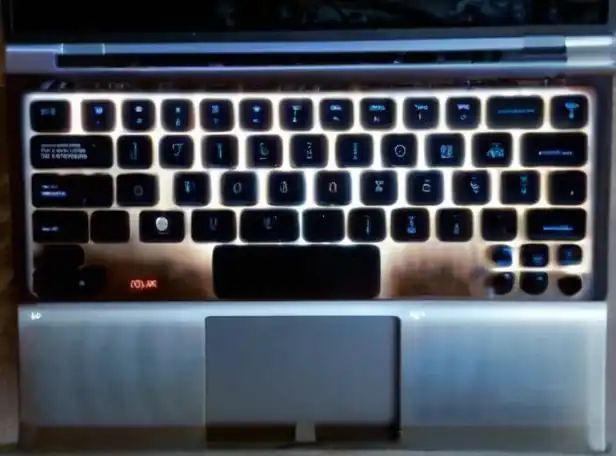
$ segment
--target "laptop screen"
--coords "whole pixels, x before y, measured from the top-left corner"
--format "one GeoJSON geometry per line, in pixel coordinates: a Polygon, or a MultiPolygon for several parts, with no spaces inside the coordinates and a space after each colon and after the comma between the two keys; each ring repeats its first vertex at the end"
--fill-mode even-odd
{"type": "Polygon", "coordinates": [[[188,36],[211,32],[281,32],[285,31],[422,29],[427,28],[537,26],[564,24],[575,25],[588,25],[605,24],[608,18],[608,0],[258,0],[208,0],[201,2],[182,0],[145,6],[135,4],[131,6],[129,1],[109,0],[102,2],[70,2],[66,1],[42,2],[38,0],[14,0],[10,6],[11,18],[10,31],[21,36],[35,36],[76,41],[87,36],[120,35],[137,37],[141,34],[182,34],[188,36]]]}

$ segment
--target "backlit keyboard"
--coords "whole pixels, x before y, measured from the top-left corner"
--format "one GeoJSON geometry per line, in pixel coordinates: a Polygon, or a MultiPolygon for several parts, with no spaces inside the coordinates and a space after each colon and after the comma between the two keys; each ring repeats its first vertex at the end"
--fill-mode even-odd
{"type": "Polygon", "coordinates": [[[40,299],[168,299],[183,286],[182,299],[361,299],[401,297],[392,287],[391,276],[421,249],[478,246],[491,268],[486,297],[506,299],[579,299],[590,294],[592,262],[594,143],[593,93],[582,90],[559,88],[498,89],[358,92],[186,94],[104,93],[33,93],[24,98],[24,171],[27,229],[31,234],[26,244],[31,292],[40,299]],[[167,261],[177,278],[164,280],[143,264],[167,261]],[[194,267],[203,273],[196,286],[182,285],[184,271],[194,267]]]}

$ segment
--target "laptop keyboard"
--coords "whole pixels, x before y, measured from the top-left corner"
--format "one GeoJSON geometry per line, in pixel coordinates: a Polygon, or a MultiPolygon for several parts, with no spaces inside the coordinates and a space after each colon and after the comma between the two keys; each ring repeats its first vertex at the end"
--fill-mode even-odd
{"type": "MultiPolygon", "coordinates": [[[[321,93],[147,94],[112,93],[30,94],[25,100],[25,174],[31,289],[40,299],[95,299],[105,288],[109,270],[91,259],[128,250],[145,258],[150,251],[197,257],[211,272],[205,280],[215,299],[358,299],[396,296],[386,287],[388,275],[401,257],[430,246],[479,245],[492,266],[486,297],[510,299],[557,299],[586,297],[591,287],[593,138],[592,93],[562,89],[501,89],[321,93]]],[[[155,278],[126,288],[158,287],[155,278]]],[[[114,299],[127,299],[120,291],[114,299]]]]}

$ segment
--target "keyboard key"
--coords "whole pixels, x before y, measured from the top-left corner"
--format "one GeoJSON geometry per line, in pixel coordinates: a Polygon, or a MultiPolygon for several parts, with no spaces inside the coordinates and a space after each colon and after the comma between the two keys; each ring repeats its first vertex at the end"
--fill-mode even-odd
{"type": "Polygon", "coordinates": [[[289,206],[302,204],[305,200],[305,189],[304,174],[300,172],[273,172],[269,174],[268,191],[268,201],[270,205],[279,206],[289,206]]]}
{"type": "Polygon", "coordinates": [[[54,135],[52,136],[35,136],[30,139],[30,155],[31,163],[34,168],[46,169],[61,168],[110,168],[113,164],[113,146],[111,137],[90,135],[86,136],[64,136],[54,135]]]}
{"type": "Polygon", "coordinates": [[[82,104],[82,123],[85,130],[92,132],[107,132],[112,131],[115,125],[115,106],[113,102],[104,100],[98,100],[94,101],[84,101],[82,104]]]}
{"type": "Polygon", "coordinates": [[[264,210],[243,210],[240,217],[240,238],[246,242],[295,242],[300,236],[299,218],[297,211],[285,209],[271,210],[268,209],[264,210]]]}
{"type": "Polygon", "coordinates": [[[543,293],[547,290],[549,282],[548,278],[548,274],[543,272],[523,272],[520,276],[520,286],[521,290],[530,295],[539,295],[543,293]]]}
{"type": "Polygon", "coordinates": [[[485,241],[512,241],[517,235],[518,227],[517,218],[517,214],[515,210],[507,209],[484,209],[481,214],[482,236],[485,241]]]}
{"type": "Polygon", "coordinates": [[[587,138],[585,134],[581,133],[529,133],[522,136],[521,143],[521,161],[524,166],[552,166],[559,167],[582,166],[587,163],[587,138]]]}
{"type": "Polygon", "coordinates": [[[367,206],[377,206],[394,204],[398,198],[398,187],[397,176],[394,171],[367,171],[362,174],[360,183],[362,203],[367,206]]]}
{"type": "Polygon", "coordinates": [[[124,211],[111,210],[109,211],[96,211],[92,213],[90,221],[90,237],[93,243],[125,243],[129,241],[130,235],[129,214],[124,211]]]}
{"type": "Polygon", "coordinates": [[[162,167],[176,169],[186,169],[192,167],[194,160],[194,145],[191,136],[164,136],[159,143],[159,160],[162,167]]]}
{"type": "Polygon", "coordinates": [[[50,244],[52,245],[44,245],[42,254],[38,255],[34,258],[34,263],[35,267],[41,269],[50,268],[64,270],[77,269],[85,263],[85,253],[83,247],[79,245],[64,245],[50,244]]]}
{"type": "Polygon", "coordinates": [[[336,162],[339,167],[366,167],[371,165],[373,161],[373,141],[372,136],[365,134],[355,134],[353,135],[339,135],[336,140],[336,162]]]}
{"type": "Polygon", "coordinates": [[[558,264],[562,266],[569,266],[581,264],[583,257],[583,253],[581,247],[577,245],[573,244],[568,244],[559,246],[557,253],[558,264]]]}
{"type": "Polygon", "coordinates": [[[118,176],[116,182],[117,187],[116,194],[117,204],[121,206],[153,206],[157,204],[159,200],[159,195],[157,177],[151,174],[124,174],[118,176]]]}
{"type": "Polygon", "coordinates": [[[446,112],[447,116],[447,122],[450,128],[461,129],[471,129],[477,127],[481,120],[481,102],[476,98],[465,97],[463,98],[451,98],[447,100],[446,112]]]}
{"type": "Polygon", "coordinates": [[[386,223],[385,212],[381,209],[354,209],[349,212],[348,221],[348,234],[350,239],[355,242],[379,242],[385,239],[386,235],[386,223]]]}
{"type": "Polygon", "coordinates": [[[513,260],[512,251],[512,247],[505,245],[495,245],[490,248],[490,257],[493,263],[498,267],[508,267],[512,266],[513,260]]]}
{"type": "Polygon", "coordinates": [[[557,285],[560,291],[566,296],[570,297],[575,295],[581,291],[583,287],[583,280],[578,276],[567,275],[569,276],[562,277],[558,280],[557,285]]]}
{"type": "Polygon", "coordinates": [[[375,246],[343,246],[313,245],[311,246],[219,246],[215,248],[213,256],[213,272],[214,292],[219,299],[242,300],[301,300],[368,299],[376,297],[380,292],[380,252],[375,246]],[[297,270],[301,266],[301,273],[297,270]]]}
{"type": "Polygon", "coordinates": [[[453,177],[454,202],[458,205],[478,205],[487,204],[490,199],[490,179],[489,174],[485,171],[471,171],[469,172],[456,172],[453,177]]]}
{"type": "Polygon", "coordinates": [[[234,124],[233,105],[229,100],[220,100],[208,99],[210,100],[205,100],[200,103],[200,110],[201,124],[202,128],[209,131],[222,132],[231,130],[234,124]]]}
{"type": "Polygon", "coordinates": [[[328,143],[325,135],[295,135],[291,137],[291,162],[293,167],[302,168],[319,168],[326,166],[328,159],[328,143]]]}
{"type": "Polygon", "coordinates": [[[311,99],[287,99],[280,102],[280,120],[282,128],[286,130],[297,131],[301,131],[310,130],[313,126],[313,105],[311,99]]]}
{"type": "Polygon", "coordinates": [[[437,237],[444,242],[465,242],[471,240],[473,233],[473,219],[472,212],[467,209],[442,209],[437,212],[437,237]]]}
{"type": "Polygon", "coordinates": [[[303,212],[302,217],[302,221],[303,237],[305,241],[317,243],[324,242],[338,242],[344,239],[345,235],[345,227],[344,214],[342,210],[330,209],[311,209],[303,212]]]}
{"type": "Polygon", "coordinates": [[[396,115],[396,106],[394,101],[390,99],[383,99],[367,98],[360,101],[361,117],[362,126],[366,129],[387,129],[394,126],[396,115]]]}
{"type": "Polygon", "coordinates": [[[354,120],[353,109],[353,105],[350,100],[342,99],[330,99],[321,101],[320,106],[320,116],[322,125],[324,129],[341,131],[344,130],[348,130],[353,124],[354,120]]]}
{"type": "Polygon", "coordinates": [[[148,136],[123,136],[119,137],[117,143],[118,165],[125,169],[149,169],[153,163],[153,147],[151,138],[148,136]]]}
{"type": "Polygon", "coordinates": [[[515,274],[508,272],[491,275],[488,281],[488,285],[491,289],[495,295],[500,296],[505,295],[511,292],[515,283],[515,274]]]}
{"type": "Polygon", "coordinates": [[[246,172],[227,172],[222,175],[221,182],[222,195],[221,196],[223,204],[229,206],[252,206],[256,204],[258,196],[257,182],[257,178],[254,173],[246,172]]]}
{"type": "Polygon", "coordinates": [[[487,122],[489,127],[495,129],[526,128],[539,128],[543,123],[544,104],[542,98],[537,96],[515,96],[513,97],[492,97],[488,100],[487,107],[487,122]]]}
{"type": "Polygon", "coordinates": [[[202,147],[203,153],[203,161],[205,166],[219,168],[235,168],[238,164],[238,142],[236,136],[226,135],[212,135],[204,138],[202,147]]]}
{"type": "Polygon", "coordinates": [[[185,236],[185,231],[184,212],[180,211],[142,211],[139,215],[139,227],[140,241],[146,243],[178,243],[183,241],[185,236]]]}
{"type": "Polygon", "coordinates": [[[444,189],[443,176],[441,172],[437,171],[420,171],[409,173],[407,177],[407,200],[409,204],[420,205],[437,205],[443,202],[444,189]]]}
{"type": "Polygon", "coordinates": [[[551,102],[551,113],[552,123],[555,128],[564,129],[568,129],[581,128],[587,125],[588,117],[588,99],[582,95],[566,95],[554,97],[551,102]]]}
{"type": "Polygon", "coordinates": [[[351,201],[351,178],[349,172],[335,171],[323,171],[316,174],[316,200],[317,204],[326,206],[331,205],[341,206],[348,205],[351,201]]]}
{"type": "Polygon", "coordinates": [[[196,172],[178,173],[174,175],[174,200],[176,205],[181,206],[206,206],[210,201],[210,179],[208,174],[196,172]]]}
{"type": "Polygon", "coordinates": [[[509,204],[532,205],[539,201],[540,195],[540,178],[538,172],[532,171],[523,171],[519,172],[503,172],[501,176],[501,202],[504,204],[509,204]]]}
{"type": "Polygon", "coordinates": [[[113,203],[113,180],[112,176],[101,174],[85,175],[34,174],[31,179],[32,204],[36,207],[53,207],[66,208],[89,207],[110,207],[113,203]]]}
{"type": "Polygon", "coordinates": [[[240,103],[240,118],[241,124],[244,129],[256,131],[265,131],[270,129],[272,125],[272,105],[270,101],[261,99],[256,99],[254,100],[242,100],[240,103]]]}
{"type": "Polygon", "coordinates": [[[281,166],[282,162],[282,142],[280,136],[268,135],[263,135],[259,136],[251,136],[247,138],[248,161],[249,166],[260,168],[275,168],[281,166]]]}
{"type": "Polygon", "coordinates": [[[464,142],[464,137],[460,134],[436,134],[428,136],[426,145],[427,153],[427,161],[430,166],[439,167],[461,166],[463,164],[465,155],[464,142]]]}
{"type": "Polygon", "coordinates": [[[206,243],[223,243],[230,242],[236,239],[237,235],[237,226],[235,213],[230,210],[194,210],[192,214],[191,228],[192,238],[195,242],[206,243]]]}
{"type": "Polygon", "coordinates": [[[406,99],[404,103],[404,122],[406,127],[412,129],[428,129],[435,128],[439,122],[439,103],[437,98],[418,98],[416,99],[406,99]]]}
{"type": "Polygon", "coordinates": [[[526,212],[526,229],[527,235],[530,240],[544,241],[557,240],[566,240],[575,241],[583,239],[586,235],[586,212],[581,209],[533,209],[526,212]]]}
{"type": "Polygon", "coordinates": [[[381,144],[382,158],[384,166],[389,167],[411,167],[416,165],[417,159],[417,139],[415,135],[409,134],[392,134],[383,136],[381,144]]]}
{"type": "Polygon", "coordinates": [[[123,122],[126,129],[134,131],[146,131],[154,127],[155,111],[155,106],[153,102],[149,100],[130,100],[124,102],[122,108],[123,122]]]}
{"type": "Polygon", "coordinates": [[[430,219],[429,212],[425,209],[396,209],[392,211],[391,220],[391,236],[394,241],[399,242],[419,242],[426,241],[430,235],[430,219]]]}
{"type": "Polygon", "coordinates": [[[87,243],[89,239],[89,222],[87,213],[82,211],[48,211],[38,210],[33,213],[32,218],[33,240],[38,243],[87,243]]]}
{"type": "Polygon", "coordinates": [[[103,266],[97,265],[89,265],[82,268],[78,271],[76,285],[79,297],[85,298],[94,296],[104,291],[108,281],[107,269],[103,266]]]}
{"type": "Polygon", "coordinates": [[[577,205],[582,204],[586,201],[587,195],[587,177],[584,172],[576,171],[563,171],[561,172],[552,172],[549,176],[549,199],[551,204],[558,205],[577,205]]]}
{"type": "Polygon", "coordinates": [[[192,103],[188,100],[177,100],[164,100],[162,103],[162,124],[166,131],[183,132],[193,129],[193,108],[192,103]]]}
{"type": "Polygon", "coordinates": [[[520,261],[522,266],[527,267],[541,268],[547,266],[549,262],[549,247],[544,244],[527,244],[521,246],[520,253],[520,261]]]}
{"type": "Polygon", "coordinates": [[[477,167],[506,167],[510,165],[513,157],[512,138],[509,133],[480,133],[473,136],[472,144],[473,152],[473,164],[477,167]]]}
{"type": "Polygon", "coordinates": [[[92,298],[99,293],[103,292],[107,284],[107,272],[104,267],[91,265],[92,266],[86,266],[78,270],[66,271],[49,270],[37,271],[33,274],[33,284],[34,290],[38,297],[43,300],[72,300],[92,298]]]}
{"type": "Polygon", "coordinates": [[[30,106],[30,119],[31,127],[34,131],[46,133],[51,133],[66,132],[70,130],[70,118],[71,110],[69,101],[59,101],[49,100],[47,101],[35,101],[30,106]]]}

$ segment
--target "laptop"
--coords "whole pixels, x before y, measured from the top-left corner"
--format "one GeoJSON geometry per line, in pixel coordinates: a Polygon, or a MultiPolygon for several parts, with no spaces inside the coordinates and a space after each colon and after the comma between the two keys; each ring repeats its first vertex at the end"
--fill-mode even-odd
{"type": "Polygon", "coordinates": [[[269,0],[256,4],[244,0],[178,1],[160,8],[117,2],[77,3],[4,0],[8,126],[15,244],[15,269],[19,284],[20,442],[27,449],[123,448],[388,448],[418,450],[509,450],[603,452],[608,448],[608,329],[608,235],[612,178],[613,24],[616,10],[609,0],[383,0],[269,0]]]}

